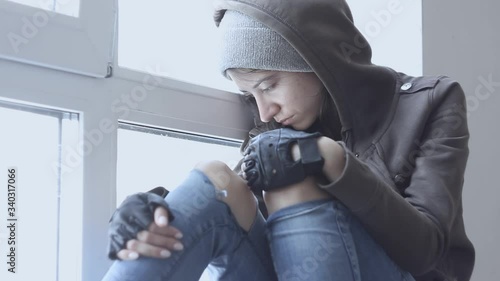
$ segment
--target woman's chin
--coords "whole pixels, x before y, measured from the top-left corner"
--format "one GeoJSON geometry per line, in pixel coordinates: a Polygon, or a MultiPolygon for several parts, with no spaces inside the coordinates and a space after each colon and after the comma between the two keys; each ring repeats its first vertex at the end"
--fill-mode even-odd
{"type": "Polygon", "coordinates": [[[296,124],[291,124],[293,125],[288,126],[294,129],[295,130],[299,131],[303,131],[307,129],[309,127],[307,126],[303,126],[303,125],[301,126],[300,124],[294,125],[296,124]]]}
{"type": "Polygon", "coordinates": [[[288,126],[298,131],[304,131],[308,129],[311,126],[313,122],[299,122],[291,124],[288,126]]]}

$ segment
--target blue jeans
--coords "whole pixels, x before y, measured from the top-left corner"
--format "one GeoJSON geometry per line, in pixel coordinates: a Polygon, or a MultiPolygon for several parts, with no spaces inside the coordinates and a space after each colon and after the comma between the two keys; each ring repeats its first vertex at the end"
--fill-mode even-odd
{"type": "Polygon", "coordinates": [[[133,261],[115,261],[101,281],[197,281],[207,266],[213,280],[228,281],[270,281],[327,280],[414,281],[410,274],[401,270],[370,237],[359,223],[341,203],[333,200],[323,200],[308,202],[282,209],[272,214],[267,221],[258,210],[255,220],[248,233],[240,227],[226,204],[218,199],[215,188],[206,175],[197,170],[193,170],[182,184],[168,195],[166,199],[175,217],[171,224],[180,230],[185,236],[181,239],[185,249],[180,252],[172,251],[172,256],[166,259],[161,259],[141,257],[133,261]]]}

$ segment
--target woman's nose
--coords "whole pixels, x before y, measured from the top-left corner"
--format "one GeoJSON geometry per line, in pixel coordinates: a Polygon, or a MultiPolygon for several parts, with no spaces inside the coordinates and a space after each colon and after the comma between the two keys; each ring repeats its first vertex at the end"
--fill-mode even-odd
{"type": "Polygon", "coordinates": [[[262,122],[270,122],[273,118],[280,110],[279,106],[275,103],[268,101],[265,100],[261,98],[256,98],[256,101],[259,112],[260,118],[262,122]]]}

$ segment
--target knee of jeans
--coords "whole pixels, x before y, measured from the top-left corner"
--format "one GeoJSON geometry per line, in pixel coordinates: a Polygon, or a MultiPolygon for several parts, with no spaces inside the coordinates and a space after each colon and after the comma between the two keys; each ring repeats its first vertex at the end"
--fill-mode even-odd
{"type": "Polygon", "coordinates": [[[215,192],[218,199],[228,205],[228,206],[238,222],[244,229],[247,229],[253,221],[255,217],[257,206],[256,198],[248,187],[245,181],[224,163],[219,161],[210,161],[200,163],[194,168],[205,174],[210,180],[216,188],[215,192]]]}
{"type": "Polygon", "coordinates": [[[216,188],[220,190],[225,190],[229,188],[229,184],[231,177],[232,170],[223,162],[215,160],[205,161],[198,163],[195,167],[195,169],[199,170],[205,174],[211,181],[216,188]]]}
{"type": "Polygon", "coordinates": [[[217,218],[223,218],[225,221],[228,211],[227,204],[218,199],[217,189],[205,173],[206,169],[194,169],[189,175],[179,186],[170,192],[165,199],[169,206],[175,217],[174,223],[181,225],[185,223],[194,225],[199,224],[194,222],[199,220],[206,221],[212,221],[217,218]]]}

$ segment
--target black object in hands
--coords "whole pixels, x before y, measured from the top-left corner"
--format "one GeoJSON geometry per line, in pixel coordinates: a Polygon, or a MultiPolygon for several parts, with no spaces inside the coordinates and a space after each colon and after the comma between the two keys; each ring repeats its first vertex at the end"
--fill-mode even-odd
{"type": "Polygon", "coordinates": [[[265,190],[266,191],[275,189],[303,181],[308,176],[317,174],[322,172],[324,161],[320,154],[317,142],[317,138],[321,136],[319,132],[309,133],[288,128],[282,128],[265,132],[253,138],[244,153],[245,172],[247,180],[247,184],[255,191],[265,190]],[[301,159],[294,161],[291,153],[292,147],[297,142],[301,155],[301,159]]]}
{"type": "Polygon", "coordinates": [[[169,222],[173,220],[174,218],[169,209],[167,204],[164,199],[168,195],[168,190],[162,187],[157,187],[145,193],[144,192],[138,193],[128,196],[116,210],[111,217],[108,232],[109,239],[108,248],[108,257],[113,260],[118,259],[117,254],[120,250],[124,249],[127,241],[136,238],[138,232],[148,229],[149,225],[154,221],[154,211],[158,206],[162,206],[168,210],[169,222]]]}

